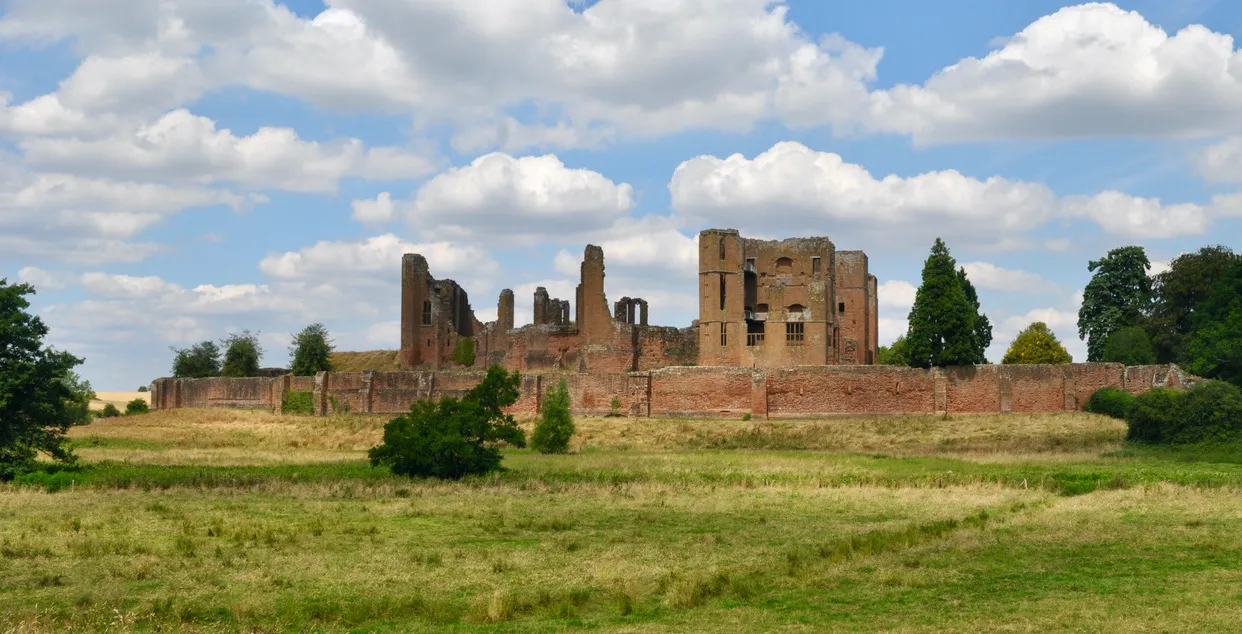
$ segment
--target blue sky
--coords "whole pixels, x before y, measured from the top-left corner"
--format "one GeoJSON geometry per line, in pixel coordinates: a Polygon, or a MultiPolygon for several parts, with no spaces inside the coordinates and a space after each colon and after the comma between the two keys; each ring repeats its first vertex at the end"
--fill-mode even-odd
{"type": "Polygon", "coordinates": [[[655,324],[685,326],[695,317],[695,235],[705,227],[732,227],[759,238],[828,234],[841,249],[864,249],[881,284],[881,341],[901,335],[929,244],[943,236],[976,285],[997,337],[988,356],[997,361],[1016,332],[1036,319],[1050,324],[1078,361],[1086,356],[1074,323],[1088,263],[1116,245],[1142,244],[1158,270],[1178,254],[1210,243],[1242,248],[1242,96],[1242,5],[1208,0],[1075,5],[1056,2],[820,2],[756,0],[460,0],[451,4],[418,0],[141,0],[108,7],[65,0],[0,0],[0,276],[36,285],[35,307],[52,329],[51,343],[87,358],[81,372],[99,389],[131,389],[168,373],[173,347],[247,328],[262,333],[268,367],[286,364],[289,334],[316,320],[328,324],[341,350],[396,348],[399,257],[408,250],[427,255],[434,275],[461,281],[481,319],[492,319],[500,289],[516,290],[518,324],[528,320],[535,286],[569,299],[585,243],[605,247],[608,295],[647,297],[655,324]]]}

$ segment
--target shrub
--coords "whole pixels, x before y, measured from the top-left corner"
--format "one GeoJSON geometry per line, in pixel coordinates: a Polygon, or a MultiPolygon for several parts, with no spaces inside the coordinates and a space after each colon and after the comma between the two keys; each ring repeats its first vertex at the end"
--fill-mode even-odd
{"type": "Polygon", "coordinates": [[[1130,409],[1133,405],[1135,398],[1132,394],[1114,387],[1106,387],[1094,392],[1084,405],[1085,411],[1104,415],[1119,419],[1126,419],[1130,409]]]}
{"type": "Polygon", "coordinates": [[[427,400],[416,401],[408,414],[393,419],[385,425],[382,444],[370,450],[369,457],[373,466],[384,466],[399,475],[461,479],[464,475],[485,473],[501,469],[501,457],[497,444],[503,442],[519,447],[525,447],[525,436],[512,417],[503,413],[502,408],[514,404],[518,397],[519,375],[493,366],[482,383],[468,391],[460,400],[450,397],[434,403],[427,400]]]}
{"type": "Polygon", "coordinates": [[[125,413],[127,415],[145,414],[149,412],[149,406],[147,402],[141,398],[137,398],[127,403],[125,413]]]}
{"type": "Polygon", "coordinates": [[[282,411],[284,414],[305,415],[313,415],[313,392],[309,391],[290,391],[285,394],[282,404],[282,411]]]}
{"type": "Polygon", "coordinates": [[[749,413],[745,413],[747,414],[744,414],[742,419],[745,423],[745,421],[749,421],[752,419],[752,415],[749,413]]]}
{"type": "Polygon", "coordinates": [[[565,379],[562,378],[557,386],[549,389],[542,405],[541,416],[534,429],[531,440],[532,447],[543,453],[566,453],[575,428],[570,411],[571,402],[565,379]]]}
{"type": "Polygon", "coordinates": [[[459,366],[470,367],[474,365],[476,357],[475,350],[474,339],[469,337],[459,337],[456,342],[453,350],[451,354],[451,361],[459,366]]]}
{"type": "Polygon", "coordinates": [[[1148,335],[1143,329],[1136,327],[1126,327],[1118,330],[1107,338],[1103,353],[1102,360],[1106,362],[1122,363],[1128,366],[1152,364],[1156,362],[1154,348],[1148,335]]]}
{"type": "Polygon", "coordinates": [[[147,386],[143,385],[144,386],[140,386],[137,388],[137,392],[142,393],[146,393],[149,391],[147,386]]]}
{"type": "Polygon", "coordinates": [[[289,351],[292,360],[291,373],[297,376],[311,376],[322,371],[332,371],[331,354],[333,350],[333,345],[326,327],[321,323],[313,323],[294,336],[289,351]]]}
{"type": "Polygon", "coordinates": [[[107,403],[102,410],[99,415],[100,418],[107,418],[118,417],[122,414],[115,405],[111,403],[107,403]]]}
{"type": "Polygon", "coordinates": [[[1158,443],[1171,441],[1170,431],[1176,428],[1180,414],[1183,393],[1173,389],[1156,387],[1136,397],[1127,415],[1128,430],[1127,439],[1141,442],[1158,443]]]}
{"type": "Polygon", "coordinates": [[[1176,444],[1218,442],[1227,442],[1242,436],[1242,389],[1223,381],[1212,380],[1199,383],[1184,393],[1181,404],[1180,426],[1175,429],[1172,442],[1176,444]]]}
{"type": "Polygon", "coordinates": [[[249,330],[244,330],[240,333],[231,334],[222,341],[225,350],[223,364],[219,375],[227,377],[252,377],[258,375],[263,351],[256,334],[252,334],[249,330]]]}
{"type": "Polygon", "coordinates": [[[619,417],[620,415],[621,401],[618,396],[614,396],[611,400],[610,405],[611,409],[610,416],[615,417],[619,417]]]}

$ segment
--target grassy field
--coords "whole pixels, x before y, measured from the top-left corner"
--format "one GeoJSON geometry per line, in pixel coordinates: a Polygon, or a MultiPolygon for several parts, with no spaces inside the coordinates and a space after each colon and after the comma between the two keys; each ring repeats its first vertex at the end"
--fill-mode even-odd
{"type": "Polygon", "coordinates": [[[99,421],[71,433],[84,466],[0,486],[0,632],[130,631],[515,632],[574,631],[656,632],[854,631],[1227,631],[1242,619],[1242,455],[1143,449],[1124,445],[1121,423],[1089,415],[1001,416],[774,422],[580,419],[573,454],[553,457],[509,450],[504,473],[455,483],[412,481],[369,468],[364,451],[378,441],[384,419],[363,417],[297,418],[250,412],[186,410],[99,421]]]}
{"type": "Polygon", "coordinates": [[[96,398],[91,401],[90,405],[90,409],[95,411],[102,410],[109,403],[113,405],[122,412],[124,412],[128,403],[136,399],[142,399],[150,404],[150,394],[146,392],[117,392],[96,392],[96,398]]]}

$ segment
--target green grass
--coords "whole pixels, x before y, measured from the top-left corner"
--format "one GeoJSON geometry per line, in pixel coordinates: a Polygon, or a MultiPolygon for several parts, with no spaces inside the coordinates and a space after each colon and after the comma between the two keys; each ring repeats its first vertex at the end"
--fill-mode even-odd
{"type": "Polygon", "coordinates": [[[1116,427],[1095,417],[877,421],[834,421],[830,424],[581,420],[577,452],[557,457],[519,450],[505,452],[506,472],[449,483],[398,478],[369,466],[363,450],[383,422],[347,417],[332,420],[237,413],[186,412],[135,417],[74,430],[83,464],[31,474],[0,488],[0,632],[123,631],[493,632],[616,631],[1224,631],[1242,618],[1242,532],[1236,529],[1242,462],[1231,448],[1161,449],[1121,444],[1116,427]]]}

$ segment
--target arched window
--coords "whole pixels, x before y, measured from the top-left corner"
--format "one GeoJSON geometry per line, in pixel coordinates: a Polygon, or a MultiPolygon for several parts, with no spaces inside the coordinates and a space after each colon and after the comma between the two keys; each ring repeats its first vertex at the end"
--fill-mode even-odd
{"type": "Polygon", "coordinates": [[[776,260],[776,274],[791,274],[793,267],[793,261],[789,258],[783,257],[776,260]]]}
{"type": "Polygon", "coordinates": [[[429,299],[423,301],[422,312],[422,325],[429,326],[432,322],[432,314],[431,303],[429,299]]]}
{"type": "Polygon", "coordinates": [[[792,315],[796,314],[800,316],[805,312],[805,307],[801,305],[797,304],[793,304],[788,307],[788,312],[792,315]]]}

